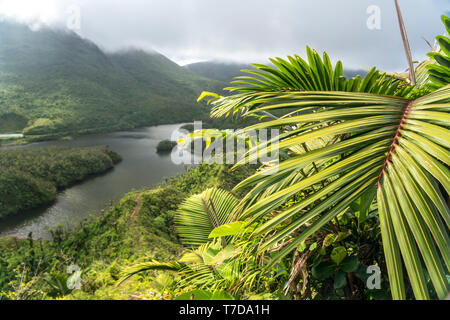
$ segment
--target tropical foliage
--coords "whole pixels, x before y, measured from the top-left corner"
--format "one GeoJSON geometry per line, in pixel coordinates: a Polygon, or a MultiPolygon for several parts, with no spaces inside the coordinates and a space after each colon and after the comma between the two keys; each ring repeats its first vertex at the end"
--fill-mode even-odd
{"type": "MultiPolygon", "coordinates": [[[[269,137],[269,141],[246,139],[247,153],[235,166],[201,164],[153,189],[131,193],[96,220],[81,223],[81,228],[66,232],[61,229],[51,231],[53,241],[43,241],[8,239],[0,241],[0,297],[10,299],[68,298],[85,299],[411,299],[444,299],[449,293],[449,187],[450,86],[448,82],[448,36],[438,36],[439,47],[415,68],[416,82],[402,74],[387,74],[372,68],[365,76],[345,77],[340,60],[333,66],[329,57],[306,48],[306,60],[297,55],[282,59],[270,59],[271,66],[257,64],[234,82],[227,96],[206,92],[199,97],[211,96],[211,115],[215,122],[224,117],[252,118],[251,124],[238,132],[209,130],[191,133],[186,140],[205,139],[204,148],[211,148],[215,139],[248,137],[255,130],[276,129],[280,135],[269,137]],[[83,277],[81,289],[73,290],[66,287],[68,276],[64,269],[72,261],[81,265],[83,277]],[[276,146],[280,161],[262,162],[256,167],[246,165],[260,155],[273,152],[276,146]],[[370,271],[380,272],[378,280],[369,279],[370,271]]],[[[442,20],[449,32],[449,17],[442,20]]],[[[7,117],[12,123],[21,122],[19,118],[7,117]]],[[[50,124],[43,119],[38,124],[50,124]]]]}
{"type": "MultiPolygon", "coordinates": [[[[443,87],[447,85],[450,81],[450,38],[444,35],[440,35],[436,37],[436,41],[441,49],[437,52],[431,52],[427,55],[431,58],[432,63],[431,63],[426,66],[429,76],[429,88],[435,89],[443,87]]],[[[450,21],[447,17],[443,16],[442,19],[448,34],[450,34],[450,21]]]]}
{"type": "MultiPolygon", "coordinates": [[[[257,173],[238,184],[235,189],[251,188],[232,214],[249,225],[259,224],[249,239],[263,239],[257,242],[257,254],[263,254],[282,245],[282,250],[272,257],[267,269],[291,255],[306,241],[328,226],[337,230],[341,217],[357,214],[360,221],[364,220],[369,209],[374,209],[379,221],[392,298],[404,300],[410,287],[416,299],[445,298],[449,291],[449,232],[450,212],[448,207],[450,127],[450,86],[448,82],[448,37],[437,37],[443,50],[429,54],[431,60],[426,65],[427,77],[414,85],[404,78],[379,72],[374,67],[364,78],[358,77],[347,79],[342,76],[342,65],[340,61],[333,67],[326,53],[322,56],[307,47],[307,61],[296,55],[285,60],[278,58],[270,60],[274,67],[255,64],[256,70],[245,71],[250,75],[238,77],[234,87],[225,88],[233,95],[224,97],[207,93],[202,96],[211,95],[212,117],[221,117],[236,114],[270,119],[242,130],[238,134],[245,134],[252,130],[280,129],[278,151],[289,156],[276,165],[263,166],[257,173]],[[282,116],[275,115],[273,111],[284,112],[282,116]]],[[[255,146],[248,151],[248,159],[256,159],[259,152],[268,152],[272,146],[270,141],[255,146]]],[[[442,19],[448,30],[449,19],[443,15],[442,19]]]]}
{"type": "Polygon", "coordinates": [[[232,194],[220,189],[207,189],[201,194],[193,196],[181,204],[175,218],[175,222],[177,226],[177,230],[184,244],[188,246],[198,247],[208,241],[208,238],[213,229],[217,228],[229,222],[230,214],[233,208],[238,205],[238,201],[232,194]]]}
{"type": "Polygon", "coordinates": [[[169,264],[171,260],[179,258],[182,249],[174,229],[174,219],[179,205],[190,197],[207,189],[220,186],[229,192],[236,183],[249,175],[251,169],[244,167],[240,168],[232,175],[227,174],[228,167],[216,165],[201,165],[188,168],[184,174],[180,174],[150,189],[131,192],[118,202],[101,212],[94,218],[81,221],[78,227],[67,230],[61,226],[50,231],[51,239],[34,240],[31,236],[27,239],[8,238],[0,240],[0,299],[141,299],[170,299],[183,293],[183,289],[177,286],[172,274],[152,271],[147,272],[142,276],[136,276],[117,286],[117,282],[122,276],[122,270],[131,264],[138,265],[147,261],[155,260],[169,264]],[[69,275],[66,269],[71,265],[78,265],[81,270],[81,288],[73,290],[66,287],[69,275]]]}
{"type": "Polygon", "coordinates": [[[176,229],[184,246],[192,249],[187,249],[179,260],[168,262],[151,261],[134,265],[126,269],[122,282],[134,275],[149,270],[164,270],[175,271],[180,275],[176,284],[186,292],[177,299],[187,298],[202,299],[202,293],[218,294],[221,299],[235,299],[231,293],[237,296],[242,295],[244,287],[251,290],[255,282],[264,280],[258,267],[257,257],[248,255],[243,250],[247,244],[242,242],[240,246],[232,236],[241,233],[245,226],[238,223],[226,223],[232,220],[232,211],[238,203],[237,199],[226,190],[211,187],[200,194],[194,195],[187,199],[179,206],[175,218],[176,229]],[[245,263],[241,262],[245,255],[245,263]]]}

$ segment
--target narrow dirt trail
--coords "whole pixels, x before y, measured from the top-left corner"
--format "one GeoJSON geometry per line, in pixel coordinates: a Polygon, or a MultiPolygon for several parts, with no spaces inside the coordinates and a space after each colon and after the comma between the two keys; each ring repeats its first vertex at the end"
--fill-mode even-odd
{"type": "Polygon", "coordinates": [[[136,198],[137,203],[135,207],[130,216],[130,224],[132,224],[136,215],[140,210],[142,207],[142,203],[141,194],[138,194],[136,198]]]}

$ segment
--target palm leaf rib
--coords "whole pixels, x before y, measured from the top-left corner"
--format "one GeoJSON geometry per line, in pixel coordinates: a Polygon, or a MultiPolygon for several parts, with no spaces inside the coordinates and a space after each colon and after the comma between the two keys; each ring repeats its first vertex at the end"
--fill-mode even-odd
{"type": "Polygon", "coordinates": [[[380,185],[380,181],[385,172],[387,164],[391,161],[392,155],[396,147],[402,131],[403,127],[411,109],[412,101],[407,104],[407,105],[403,113],[403,115],[399,125],[396,131],[391,145],[387,154],[386,159],[381,169],[380,175],[379,176],[377,180],[377,186],[379,189],[380,185]]]}

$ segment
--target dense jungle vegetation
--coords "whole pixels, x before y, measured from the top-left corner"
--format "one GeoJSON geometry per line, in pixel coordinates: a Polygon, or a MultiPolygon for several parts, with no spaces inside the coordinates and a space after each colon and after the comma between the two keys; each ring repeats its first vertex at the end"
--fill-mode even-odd
{"type": "Polygon", "coordinates": [[[51,299],[55,298],[76,299],[147,299],[174,298],[178,292],[183,292],[183,288],[176,288],[171,274],[154,275],[151,279],[146,277],[137,277],[120,286],[116,286],[125,268],[131,264],[155,259],[168,261],[180,257],[183,249],[175,230],[174,219],[176,209],[185,198],[200,192],[209,187],[221,187],[230,191],[233,186],[253,172],[254,168],[244,167],[229,176],[226,166],[215,166],[201,165],[187,170],[185,174],[169,179],[154,189],[133,192],[124,197],[118,204],[109,209],[99,219],[83,221],[80,227],[68,232],[61,227],[51,231],[52,240],[12,239],[0,239],[0,298],[5,299],[51,299]],[[81,289],[71,290],[67,287],[67,280],[71,275],[66,272],[68,267],[74,263],[82,269],[81,278],[81,289]]]}
{"type": "Polygon", "coordinates": [[[110,169],[121,160],[120,155],[106,147],[71,148],[51,147],[49,148],[30,148],[0,149],[0,218],[25,210],[34,208],[51,202],[55,199],[57,191],[81,181],[91,175],[102,173],[110,169]]]}
{"type": "MultiPolygon", "coordinates": [[[[186,249],[182,258],[168,262],[154,260],[131,266],[122,281],[151,269],[175,272],[177,286],[190,290],[179,297],[204,299],[225,298],[250,298],[252,293],[283,293],[287,297],[302,299],[376,298],[409,299],[446,299],[450,291],[449,179],[450,117],[450,37],[436,36],[437,47],[428,54],[428,59],[414,67],[403,27],[401,29],[410,68],[408,74],[387,74],[372,68],[368,74],[346,79],[340,60],[333,66],[326,52],[322,56],[307,46],[307,61],[297,55],[270,59],[271,65],[253,64],[259,71],[247,70],[248,75],[237,77],[226,96],[205,91],[199,98],[210,97],[208,103],[212,105],[211,118],[222,118],[235,115],[265,120],[234,133],[227,131],[200,131],[189,134],[184,143],[201,138],[209,145],[212,140],[231,139],[248,141],[249,134],[256,130],[278,129],[281,135],[268,142],[260,141],[250,142],[247,157],[238,161],[234,168],[275,149],[280,155],[280,162],[265,162],[257,172],[234,187],[233,192],[249,189],[242,198],[219,188],[208,189],[186,200],[179,206],[175,219],[179,236],[186,249]],[[378,272],[378,283],[369,284],[369,273],[378,272]]],[[[444,15],[441,22],[450,34],[450,19],[444,15]]],[[[403,23],[397,6],[400,25],[403,23]]]]}
{"type": "MultiPolygon", "coordinates": [[[[218,248],[209,248],[204,255],[199,250],[191,251],[191,246],[180,237],[182,225],[179,220],[180,214],[192,201],[197,202],[199,194],[212,197],[218,211],[224,198],[234,198],[229,192],[241,181],[255,172],[256,167],[243,166],[230,173],[230,166],[202,164],[194,168],[189,168],[186,173],[167,180],[153,189],[131,192],[116,205],[110,208],[99,218],[82,222],[78,228],[68,231],[61,227],[51,231],[52,240],[33,240],[31,236],[27,239],[0,239],[0,296],[5,299],[190,299],[191,293],[195,294],[196,299],[212,299],[211,286],[243,276],[229,274],[223,266],[232,251],[223,252],[218,248]],[[216,275],[206,274],[200,289],[189,283],[189,277],[175,271],[177,266],[173,261],[188,261],[201,259],[201,263],[216,275]],[[68,273],[68,268],[73,265],[80,266],[80,274],[68,273]],[[80,288],[70,288],[71,278],[75,282],[79,279],[80,288]]],[[[357,224],[354,219],[340,218],[339,233],[327,228],[301,245],[294,256],[306,255],[302,265],[297,266],[302,272],[293,279],[289,272],[298,262],[287,259],[274,267],[266,274],[258,274],[253,287],[236,286],[236,290],[215,292],[214,299],[333,299],[346,298],[373,299],[389,299],[389,293],[386,276],[382,277],[382,290],[366,290],[364,283],[368,276],[365,272],[365,267],[379,260],[384,274],[381,240],[376,217],[373,213],[361,224],[357,224]],[[339,268],[334,269],[330,255],[343,242],[351,254],[343,260],[339,268]],[[351,287],[341,277],[344,271],[350,271],[351,287]],[[329,261],[325,268],[316,266],[323,259],[329,261]],[[336,289],[334,277],[340,278],[340,287],[336,289]]],[[[204,212],[202,207],[196,221],[195,233],[203,227],[204,212]]],[[[249,191],[245,189],[233,194],[240,199],[249,191]]],[[[243,263],[252,265],[256,262],[248,256],[243,263]]],[[[211,224],[206,230],[213,230],[211,224]]],[[[201,264],[197,270],[202,272],[201,264]]]]}

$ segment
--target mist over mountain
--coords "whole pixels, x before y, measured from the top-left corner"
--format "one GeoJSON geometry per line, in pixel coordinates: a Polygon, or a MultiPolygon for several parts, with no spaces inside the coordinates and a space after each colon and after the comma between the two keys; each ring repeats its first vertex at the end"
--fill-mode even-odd
{"type": "Polygon", "coordinates": [[[21,132],[40,135],[64,132],[82,133],[123,129],[144,125],[181,122],[204,118],[208,109],[195,101],[202,90],[218,91],[224,87],[223,83],[202,77],[178,65],[159,53],[132,49],[114,53],[106,53],[93,43],[72,32],[47,28],[33,31],[25,25],[2,21],[0,25],[0,132],[21,132]]]}

